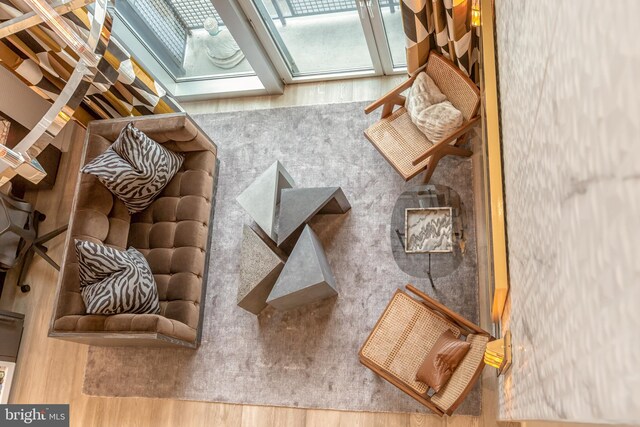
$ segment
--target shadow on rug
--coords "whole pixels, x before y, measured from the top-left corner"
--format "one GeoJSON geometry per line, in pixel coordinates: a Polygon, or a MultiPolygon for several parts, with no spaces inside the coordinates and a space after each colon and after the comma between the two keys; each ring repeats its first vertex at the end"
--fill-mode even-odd
{"type": "MultiPolygon", "coordinates": [[[[220,167],[202,342],[198,350],[90,347],[83,391],[89,395],[150,397],[246,404],[379,412],[430,412],[415,401],[359,364],[357,352],[396,289],[410,282],[472,321],[478,322],[478,295],[471,167],[470,159],[444,158],[430,181],[452,187],[467,207],[467,257],[451,275],[435,279],[436,291],[432,290],[427,279],[409,276],[398,267],[391,252],[390,229],[392,211],[397,198],[405,189],[420,183],[421,176],[406,184],[365,139],[362,131],[377,118],[363,114],[363,102],[202,115],[193,117],[219,146],[220,167]],[[341,186],[353,208],[347,214],[318,216],[310,224],[321,240],[337,282],[339,297],[288,312],[279,312],[267,307],[258,318],[236,306],[236,294],[239,281],[239,256],[243,225],[251,220],[234,198],[276,160],[280,160],[300,187],[341,186]]],[[[478,384],[458,409],[457,414],[476,415],[480,413],[481,393],[478,384]]]]}

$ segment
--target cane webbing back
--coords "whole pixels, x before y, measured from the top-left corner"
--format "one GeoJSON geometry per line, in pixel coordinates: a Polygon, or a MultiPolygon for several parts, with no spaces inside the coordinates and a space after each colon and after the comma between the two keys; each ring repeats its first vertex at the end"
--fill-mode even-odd
{"type": "Polygon", "coordinates": [[[454,65],[442,56],[431,52],[429,57],[425,71],[434,81],[440,90],[455,107],[462,112],[464,119],[468,120],[476,115],[480,104],[480,97],[478,87],[454,65]]]}
{"type": "Polygon", "coordinates": [[[453,324],[430,310],[404,293],[397,292],[388,305],[379,321],[362,348],[361,356],[373,364],[386,371],[419,393],[423,394],[427,392],[428,388],[426,384],[415,380],[418,368],[441,334],[449,328],[457,338],[460,334],[460,329],[453,324]]]}

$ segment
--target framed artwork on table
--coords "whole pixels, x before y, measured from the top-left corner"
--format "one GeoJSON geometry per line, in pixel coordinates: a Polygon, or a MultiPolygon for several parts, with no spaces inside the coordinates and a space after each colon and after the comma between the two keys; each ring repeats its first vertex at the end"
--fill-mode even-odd
{"type": "Polygon", "coordinates": [[[437,207],[435,208],[407,208],[405,211],[405,253],[445,253],[453,251],[452,214],[452,207],[437,207]]]}

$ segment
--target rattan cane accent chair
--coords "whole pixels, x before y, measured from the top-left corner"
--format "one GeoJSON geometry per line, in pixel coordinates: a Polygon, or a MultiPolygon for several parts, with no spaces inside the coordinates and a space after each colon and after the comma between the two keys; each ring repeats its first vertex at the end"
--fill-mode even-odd
{"type": "Polygon", "coordinates": [[[476,84],[453,63],[441,55],[432,51],[429,55],[427,63],[410,76],[408,80],[365,108],[364,113],[368,114],[383,106],[381,119],[365,130],[365,136],[402,177],[407,181],[426,169],[425,184],[429,181],[440,159],[446,155],[470,156],[472,151],[460,147],[466,140],[469,132],[479,121],[480,92],[476,84]],[[430,141],[413,123],[408,112],[404,106],[406,98],[401,93],[410,87],[417,76],[423,70],[431,77],[442,92],[455,107],[462,112],[464,120],[461,126],[439,141],[430,141]],[[394,106],[401,106],[394,112],[394,106]]]}
{"type": "Polygon", "coordinates": [[[468,394],[479,378],[484,366],[484,354],[487,343],[493,339],[490,334],[431,298],[411,285],[407,285],[406,289],[416,295],[417,299],[398,289],[359,352],[361,363],[392,384],[440,416],[451,415],[468,394]],[[445,386],[436,394],[425,384],[415,380],[416,374],[425,357],[443,332],[449,328],[457,338],[462,334],[472,346],[445,386]]]}

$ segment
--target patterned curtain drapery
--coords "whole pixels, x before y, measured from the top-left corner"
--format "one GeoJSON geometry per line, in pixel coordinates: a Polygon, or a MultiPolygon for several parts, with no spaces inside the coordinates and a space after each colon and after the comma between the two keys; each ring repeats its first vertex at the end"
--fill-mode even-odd
{"type": "Polygon", "coordinates": [[[459,68],[471,77],[474,81],[478,82],[477,63],[479,55],[478,29],[471,26],[471,13],[473,0],[400,0],[406,43],[406,51],[408,72],[411,73],[425,64],[430,50],[434,49],[457,64],[459,68]]]}
{"type": "MultiPolygon", "coordinates": [[[[73,108],[80,105],[95,118],[110,118],[133,115],[161,114],[180,110],[176,102],[167,95],[165,90],[159,85],[111,35],[111,17],[107,16],[97,51],[102,57],[97,67],[98,71],[92,81],[83,81],[68,105],[73,108]]],[[[0,64],[11,71],[40,96],[53,103],[64,88],[79,59],[78,55],[70,47],[45,24],[43,23],[0,39],[0,64]]],[[[64,19],[81,34],[87,34],[90,27],[90,11],[86,8],[81,8],[64,15],[64,19]]],[[[20,0],[0,0],[0,22],[17,17],[29,10],[20,0]]]]}

